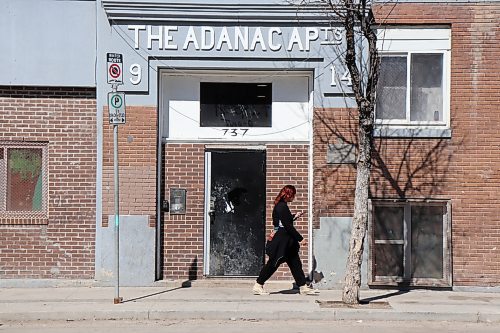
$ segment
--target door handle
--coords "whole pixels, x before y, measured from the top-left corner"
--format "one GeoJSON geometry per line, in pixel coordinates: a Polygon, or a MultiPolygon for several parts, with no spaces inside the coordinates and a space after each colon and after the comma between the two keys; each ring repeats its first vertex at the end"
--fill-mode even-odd
{"type": "Polygon", "coordinates": [[[210,221],[210,225],[214,225],[215,219],[215,210],[209,210],[208,214],[209,214],[210,221]]]}

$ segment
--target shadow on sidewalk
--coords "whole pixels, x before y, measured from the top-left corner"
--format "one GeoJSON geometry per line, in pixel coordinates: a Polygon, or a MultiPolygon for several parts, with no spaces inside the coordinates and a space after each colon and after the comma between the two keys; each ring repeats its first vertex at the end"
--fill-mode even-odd
{"type": "Polygon", "coordinates": [[[393,292],[382,295],[375,296],[362,299],[360,299],[360,304],[367,304],[371,302],[373,302],[377,300],[389,298],[391,297],[405,294],[409,292],[409,290],[400,290],[393,292]]]}
{"type": "Polygon", "coordinates": [[[192,287],[191,286],[191,282],[188,280],[189,281],[184,281],[181,285],[181,286],[166,290],[150,294],[133,298],[131,299],[124,300],[120,303],[124,303],[131,302],[147,298],[163,294],[181,289],[188,288],[192,287]]]}
{"type": "Polygon", "coordinates": [[[299,293],[299,289],[294,289],[294,288],[292,289],[287,289],[271,292],[269,293],[272,294],[297,294],[299,293]]]}

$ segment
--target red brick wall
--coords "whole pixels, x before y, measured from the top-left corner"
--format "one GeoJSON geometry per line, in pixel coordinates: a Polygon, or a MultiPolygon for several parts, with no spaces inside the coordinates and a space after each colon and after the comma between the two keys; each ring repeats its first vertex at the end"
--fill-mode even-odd
{"type": "Polygon", "coordinates": [[[186,214],[178,215],[164,214],[164,223],[163,227],[164,239],[164,274],[165,278],[184,279],[201,277],[203,273],[204,211],[204,144],[174,144],[170,143],[165,145],[164,154],[164,186],[166,197],[169,198],[170,188],[187,188],[186,214]]]}
{"type": "Polygon", "coordinates": [[[314,186],[313,195],[314,218],[313,223],[314,229],[319,227],[319,217],[334,216],[352,216],[354,200],[354,187],[356,175],[356,170],[352,164],[327,164],[327,154],[328,144],[333,144],[338,143],[340,138],[344,143],[357,144],[356,138],[355,125],[357,121],[353,110],[343,109],[321,109],[317,108],[314,112],[313,129],[314,127],[314,155],[313,160],[314,178],[313,182],[314,186]]]}
{"type": "MultiPolygon", "coordinates": [[[[295,228],[301,233],[304,238],[308,241],[308,220],[310,212],[308,210],[308,146],[304,145],[274,144],[269,144],[267,147],[267,163],[266,167],[267,173],[266,185],[267,189],[267,220],[268,234],[272,228],[272,211],[274,204],[274,199],[284,185],[294,185],[297,191],[296,198],[289,206],[292,213],[301,211],[307,214],[295,221],[295,228]]],[[[280,279],[293,280],[287,265],[283,264],[274,275],[272,279],[280,279]]],[[[307,272],[308,263],[307,250],[307,246],[301,248],[300,254],[303,265],[304,272],[307,272]]]]}
{"type": "MultiPolygon", "coordinates": [[[[170,188],[187,188],[187,211],[185,215],[176,215],[164,214],[164,277],[178,279],[199,278],[203,276],[204,188],[205,144],[169,143],[165,147],[164,157],[165,163],[165,194],[169,194],[170,188]]],[[[292,211],[307,211],[308,161],[308,149],[306,145],[270,144],[267,148],[267,168],[266,182],[268,231],[271,231],[271,222],[272,202],[283,185],[290,184],[295,185],[298,191],[296,200],[290,205],[292,211]]],[[[274,279],[292,279],[286,265],[275,274],[274,279]]],[[[303,218],[297,221],[297,228],[307,239],[307,219],[303,218]]],[[[303,249],[302,256],[305,269],[307,264],[307,249],[303,249]]]]}
{"type": "MultiPolygon", "coordinates": [[[[451,28],[452,39],[451,66],[451,116],[452,138],[440,140],[432,139],[376,139],[377,152],[374,156],[374,166],[371,185],[372,196],[381,197],[451,198],[452,208],[452,244],[453,278],[454,286],[497,286],[500,282],[500,161],[500,114],[498,107],[500,100],[500,65],[499,26],[500,8],[498,4],[400,4],[375,7],[378,21],[394,25],[448,24],[451,28]]],[[[326,166],[326,143],[333,143],[339,128],[341,134],[352,137],[352,123],[344,110],[317,110],[315,120],[315,187],[314,196],[316,216],[351,216],[355,176],[352,166],[326,166]],[[320,118],[331,118],[330,122],[324,123],[320,118]]]]}
{"type": "Polygon", "coordinates": [[[95,212],[96,142],[96,115],[95,89],[85,88],[7,87],[1,86],[0,91],[0,141],[22,141],[48,143],[48,175],[49,179],[48,206],[48,219],[37,221],[20,219],[14,224],[10,221],[0,219],[0,278],[90,278],[94,277],[95,212]],[[30,224],[40,222],[44,224],[30,224]]]}
{"type": "MultiPolygon", "coordinates": [[[[128,106],[126,112],[126,123],[118,126],[118,140],[120,215],[148,215],[151,227],[156,225],[156,198],[157,122],[157,107],[140,107],[128,106]]],[[[108,111],[106,107],[103,113],[104,118],[103,131],[103,211],[102,224],[107,225],[108,215],[114,215],[114,175],[113,152],[114,146],[113,125],[109,125],[108,111]]]]}
{"type": "MultiPolygon", "coordinates": [[[[498,74],[500,70],[500,48],[499,44],[500,28],[498,21],[500,14],[500,5],[496,3],[478,3],[470,5],[456,4],[398,4],[390,14],[387,22],[393,24],[408,24],[443,23],[451,25],[452,40],[451,89],[451,121],[453,132],[452,139],[446,152],[450,159],[443,193],[452,198],[453,279],[455,285],[470,285],[497,286],[500,282],[500,188],[500,133],[499,128],[500,80],[498,74]]],[[[377,11],[377,18],[387,17],[389,8],[382,6],[377,11]]]]}

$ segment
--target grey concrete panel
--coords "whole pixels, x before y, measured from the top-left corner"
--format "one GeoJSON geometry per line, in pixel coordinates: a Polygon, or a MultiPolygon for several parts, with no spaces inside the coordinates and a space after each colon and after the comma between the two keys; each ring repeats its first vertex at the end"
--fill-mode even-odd
{"type": "MultiPolygon", "coordinates": [[[[345,271],[347,261],[352,217],[320,217],[320,228],[313,231],[313,253],[315,261],[315,276],[321,275],[325,276],[318,282],[313,285],[319,289],[341,289],[344,283],[345,271]]],[[[367,261],[368,245],[365,238],[365,246],[363,256],[363,261],[361,270],[362,278],[362,287],[367,287],[367,261]]]]}
{"type": "Polygon", "coordinates": [[[342,143],[338,143],[334,144],[328,144],[327,155],[327,164],[352,164],[356,162],[356,149],[354,144],[342,143]]]}
{"type": "Polygon", "coordinates": [[[2,35],[2,45],[0,55],[0,85],[60,86],[89,87],[95,87],[96,33],[96,5],[94,1],[14,0],[1,0],[0,5],[0,31],[2,35]]]}
{"type": "MultiPolygon", "coordinates": [[[[155,229],[149,226],[149,217],[146,215],[126,215],[120,217],[120,228],[119,232],[120,254],[119,261],[120,271],[120,286],[150,286],[154,282],[155,276],[155,229]]],[[[96,248],[96,252],[101,252],[95,256],[99,262],[96,262],[96,280],[101,283],[114,282],[116,278],[115,273],[115,256],[116,250],[115,238],[114,215],[108,216],[108,227],[103,227],[98,229],[101,233],[101,246],[96,248]]]]}

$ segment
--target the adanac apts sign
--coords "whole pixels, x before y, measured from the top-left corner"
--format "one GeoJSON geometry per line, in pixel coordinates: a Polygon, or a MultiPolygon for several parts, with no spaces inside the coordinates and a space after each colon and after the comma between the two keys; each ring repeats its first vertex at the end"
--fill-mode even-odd
{"type": "Polygon", "coordinates": [[[310,51],[313,42],[323,45],[338,45],[342,43],[343,32],[340,28],[322,27],[295,27],[291,28],[269,27],[236,27],[186,26],[163,26],[141,25],[128,25],[128,29],[132,32],[133,36],[135,49],[145,48],[159,50],[188,50],[207,51],[211,50],[222,51],[257,51],[276,52],[281,50],[292,51],[310,51]]]}

